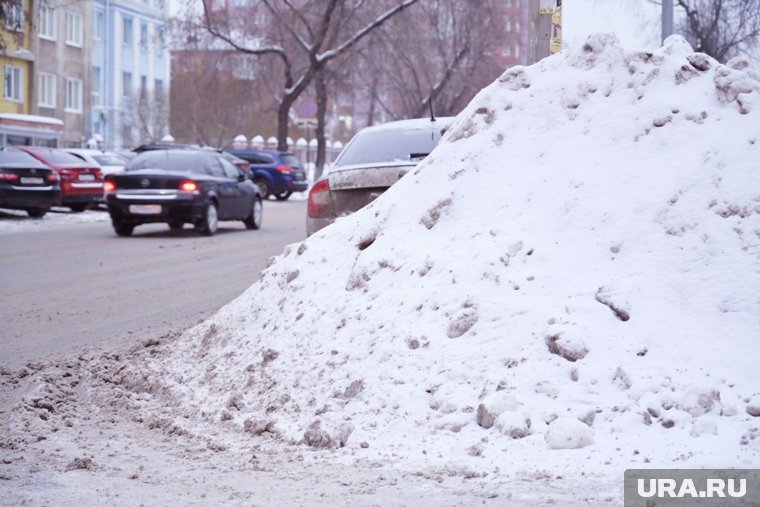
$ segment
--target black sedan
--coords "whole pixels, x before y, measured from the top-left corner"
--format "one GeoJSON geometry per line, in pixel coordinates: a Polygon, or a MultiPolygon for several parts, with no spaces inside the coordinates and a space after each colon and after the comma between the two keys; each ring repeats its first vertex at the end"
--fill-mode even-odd
{"type": "Polygon", "coordinates": [[[220,220],[242,220],[248,229],[259,229],[262,221],[262,199],[257,186],[234,166],[218,153],[213,151],[180,149],[147,151],[133,158],[126,166],[124,172],[108,176],[105,184],[106,202],[115,232],[121,236],[130,236],[137,225],[160,222],[167,223],[172,230],[181,229],[185,223],[192,223],[198,232],[208,236],[215,234],[220,220]]]}
{"type": "Polygon", "coordinates": [[[25,152],[11,147],[2,147],[0,151],[0,207],[7,208],[25,210],[30,217],[37,218],[44,216],[51,206],[59,203],[61,197],[59,176],[55,171],[25,152]]]}

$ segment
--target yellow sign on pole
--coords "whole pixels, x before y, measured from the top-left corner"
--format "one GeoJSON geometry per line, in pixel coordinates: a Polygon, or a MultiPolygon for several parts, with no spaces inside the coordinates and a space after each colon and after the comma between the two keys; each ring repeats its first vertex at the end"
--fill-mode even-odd
{"type": "Polygon", "coordinates": [[[562,0],[556,0],[556,7],[552,15],[552,24],[549,45],[549,50],[550,54],[554,54],[562,50],[562,23],[561,6],[562,0]]]}

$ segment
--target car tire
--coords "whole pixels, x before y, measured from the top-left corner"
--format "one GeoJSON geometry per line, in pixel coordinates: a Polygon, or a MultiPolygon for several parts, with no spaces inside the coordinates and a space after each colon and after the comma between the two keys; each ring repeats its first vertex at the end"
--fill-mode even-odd
{"type": "Polygon", "coordinates": [[[42,218],[48,211],[48,209],[44,208],[33,208],[31,209],[27,209],[26,211],[29,217],[34,218],[42,218]]]}
{"type": "Polygon", "coordinates": [[[252,205],[251,214],[243,221],[247,229],[256,230],[260,229],[262,221],[263,215],[263,207],[262,200],[257,197],[254,201],[252,205]]]}
{"type": "Polygon", "coordinates": [[[172,221],[168,223],[169,228],[173,231],[178,231],[183,229],[184,223],[180,221],[172,221]]]}
{"type": "Polygon", "coordinates": [[[265,200],[269,197],[270,193],[270,189],[267,181],[261,178],[258,178],[253,180],[258,187],[261,195],[261,198],[265,200]]]}
{"type": "Polygon", "coordinates": [[[74,203],[76,204],[71,204],[67,206],[72,210],[72,211],[77,213],[85,211],[88,205],[85,203],[74,203]]]}
{"type": "Polygon", "coordinates": [[[135,226],[131,224],[126,224],[119,222],[114,221],[113,226],[114,230],[118,236],[123,237],[127,237],[131,236],[134,230],[135,226]]]}
{"type": "Polygon", "coordinates": [[[275,194],[276,199],[282,201],[286,200],[292,195],[292,191],[286,191],[278,194],[275,194]]]}
{"type": "Polygon", "coordinates": [[[218,226],[218,210],[216,204],[213,202],[209,202],[206,206],[203,218],[196,222],[195,227],[200,234],[207,236],[212,236],[217,232],[218,226]]]}

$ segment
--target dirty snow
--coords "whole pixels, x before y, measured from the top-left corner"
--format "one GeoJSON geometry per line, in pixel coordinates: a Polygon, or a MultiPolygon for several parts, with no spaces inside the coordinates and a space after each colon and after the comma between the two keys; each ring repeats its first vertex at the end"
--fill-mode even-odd
{"type": "Polygon", "coordinates": [[[654,51],[625,51],[611,35],[596,35],[581,45],[529,67],[513,67],[478,95],[457,118],[431,156],[367,208],[286,249],[251,288],[209,320],[179,336],[148,341],[138,349],[99,356],[79,356],[2,373],[4,432],[0,435],[1,485],[19,499],[80,499],[85,491],[155,500],[211,494],[214,500],[306,503],[471,504],[476,500],[525,504],[620,502],[625,468],[759,467],[760,459],[760,386],[756,375],[760,347],[760,74],[741,59],[721,65],[674,36],[654,51]],[[325,495],[320,497],[267,496],[274,474],[325,495]],[[167,456],[168,468],[161,473],[154,456],[167,456]]]}

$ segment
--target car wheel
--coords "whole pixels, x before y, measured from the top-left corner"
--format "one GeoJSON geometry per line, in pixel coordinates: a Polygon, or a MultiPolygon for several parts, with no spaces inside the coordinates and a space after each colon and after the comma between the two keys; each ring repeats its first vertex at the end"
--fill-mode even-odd
{"type": "Polygon", "coordinates": [[[253,203],[251,212],[250,216],[243,221],[246,227],[246,228],[255,230],[260,229],[262,221],[263,213],[263,207],[261,199],[255,198],[253,203]]]}
{"type": "Polygon", "coordinates": [[[42,208],[31,208],[33,209],[28,209],[26,210],[29,217],[34,218],[42,218],[48,211],[48,209],[42,208]]]}
{"type": "Polygon", "coordinates": [[[270,190],[268,184],[264,179],[259,178],[254,180],[254,183],[258,186],[262,199],[267,199],[270,194],[270,190]]]}
{"type": "Polygon", "coordinates": [[[135,226],[130,224],[126,224],[119,222],[113,222],[113,227],[117,235],[122,237],[126,237],[131,236],[134,230],[135,226]]]}
{"type": "Polygon", "coordinates": [[[275,194],[276,199],[279,200],[286,200],[292,195],[292,191],[286,191],[278,194],[275,194]]]}
{"type": "Polygon", "coordinates": [[[218,226],[218,213],[216,204],[212,202],[207,204],[204,217],[195,224],[196,229],[201,235],[212,236],[217,232],[218,226]]]}
{"type": "Polygon", "coordinates": [[[68,206],[73,212],[83,212],[87,208],[87,204],[85,203],[75,203],[77,204],[72,204],[68,206]]]}
{"type": "Polygon", "coordinates": [[[170,229],[174,231],[182,230],[184,225],[184,223],[180,221],[172,221],[168,223],[170,229]]]}

